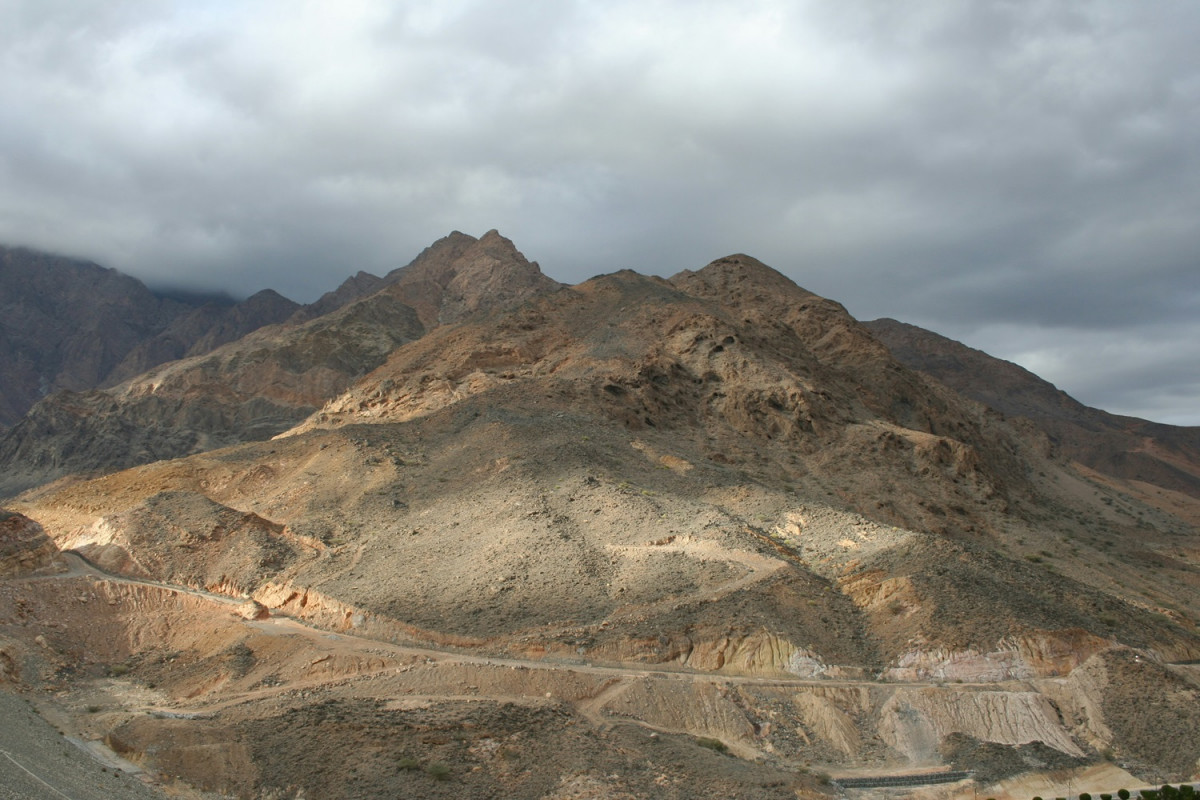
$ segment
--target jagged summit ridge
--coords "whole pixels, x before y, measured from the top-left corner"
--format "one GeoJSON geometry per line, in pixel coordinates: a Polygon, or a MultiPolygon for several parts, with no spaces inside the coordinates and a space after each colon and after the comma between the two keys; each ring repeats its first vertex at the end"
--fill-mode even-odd
{"type": "Polygon", "coordinates": [[[509,305],[539,294],[557,289],[562,285],[544,275],[536,263],[528,261],[510,240],[491,230],[478,240],[457,231],[435,243],[408,266],[386,278],[390,285],[387,290],[393,296],[414,308],[427,327],[455,322],[477,311],[509,305]]]}

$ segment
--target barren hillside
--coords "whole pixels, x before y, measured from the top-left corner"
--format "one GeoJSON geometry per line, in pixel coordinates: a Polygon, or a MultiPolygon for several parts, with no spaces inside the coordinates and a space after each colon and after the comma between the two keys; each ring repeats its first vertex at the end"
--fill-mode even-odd
{"type": "MultiPolygon", "coordinates": [[[[838,304],[811,294],[749,256],[734,255],[666,280],[621,271],[566,288],[546,283],[492,233],[457,252],[448,281],[400,277],[353,305],[302,324],[308,338],[264,332],[214,352],[219,383],[252,351],[260,364],[310,363],[335,328],[348,344],[378,333],[375,362],[306,400],[311,413],[279,435],[85,480],[69,479],[28,491],[8,504],[64,549],[81,553],[103,573],[66,557],[63,574],[31,563],[0,588],[0,639],[26,691],[63,686],[66,719],[152,774],[182,776],[182,785],[248,797],[305,791],[309,796],[648,797],[797,797],[835,792],[822,776],[970,768],[997,779],[1025,771],[1100,767],[1133,780],[1178,780],[1197,771],[1200,745],[1183,731],[1199,710],[1200,541],[1189,522],[1071,464],[1034,426],[1012,421],[906,366],[838,304]],[[406,321],[357,331],[338,320],[391,301],[406,321]]],[[[197,403],[217,395],[184,360],[126,386],[194,385],[197,403]]]]}

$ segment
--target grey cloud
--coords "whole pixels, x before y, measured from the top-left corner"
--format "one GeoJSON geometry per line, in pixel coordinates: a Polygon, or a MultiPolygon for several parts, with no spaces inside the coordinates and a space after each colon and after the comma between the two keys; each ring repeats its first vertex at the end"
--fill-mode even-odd
{"type": "MultiPolygon", "coordinates": [[[[0,240],[85,255],[153,282],[228,287],[244,294],[269,285],[299,300],[311,299],[357,269],[386,272],[453,228],[478,233],[497,226],[553,276],[568,282],[626,266],[665,275],[734,251],[750,252],[864,318],[893,315],[970,341],[996,330],[1050,332],[1084,351],[1091,335],[1146,338],[1167,322],[1184,330],[1197,314],[1200,75],[1191,52],[1200,32],[1200,9],[1184,4],[989,2],[967,4],[787,2],[542,2],[499,5],[468,0],[299,6],[279,0],[250,3],[86,3],[9,0],[0,20],[0,240]]],[[[1056,365],[1044,360],[1050,380],[1158,413],[1154,391],[1187,399],[1187,383],[1096,370],[1088,376],[1056,365]]],[[[1013,338],[988,343],[1008,354],[1023,352],[1013,338]]],[[[1197,347],[1176,336],[1181,354],[1197,347]]]]}

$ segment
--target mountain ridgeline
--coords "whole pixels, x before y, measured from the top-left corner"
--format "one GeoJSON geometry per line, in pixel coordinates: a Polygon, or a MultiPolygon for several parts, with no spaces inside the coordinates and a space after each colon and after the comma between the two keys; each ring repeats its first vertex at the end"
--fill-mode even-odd
{"type": "MultiPolygon", "coordinates": [[[[92,382],[40,398],[0,439],[0,483],[24,564],[49,541],[130,584],[97,610],[139,644],[121,664],[177,703],[212,702],[177,741],[181,719],[113,714],[103,734],[137,758],[214,791],[334,793],[351,772],[312,760],[271,731],[320,729],[330,751],[386,753],[388,761],[352,770],[372,790],[442,797],[424,764],[439,763],[463,782],[455,791],[516,797],[797,797],[833,792],[811,772],[951,766],[1001,778],[1027,770],[1089,769],[1154,781],[1185,778],[1197,770],[1200,661],[1200,453],[1195,432],[1088,410],[1030,374],[923,330],[884,320],[866,324],[748,255],[735,254],[664,279],[624,270],[565,287],[493,230],[478,239],[455,232],[383,278],[360,273],[315,303],[258,326],[228,318],[171,360],[149,364],[166,350],[133,344],[92,382]],[[294,672],[265,626],[232,621],[220,644],[186,638],[195,608],[146,633],[126,593],[181,586],[238,599],[248,619],[279,615],[348,637],[332,655],[299,649],[294,672]],[[212,774],[188,747],[221,747],[231,768],[212,774]],[[275,697],[302,680],[321,689],[275,697]]],[[[62,651],[96,647],[92,632],[54,627],[62,651]]],[[[0,632],[19,643],[37,631],[14,623],[0,632]]]]}

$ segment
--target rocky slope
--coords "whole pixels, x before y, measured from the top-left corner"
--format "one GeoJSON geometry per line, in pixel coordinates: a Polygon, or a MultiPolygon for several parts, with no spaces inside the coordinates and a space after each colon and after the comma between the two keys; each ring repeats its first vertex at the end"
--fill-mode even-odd
{"type": "Polygon", "coordinates": [[[1112,414],[1083,405],[1044,380],[1022,368],[918,327],[885,318],[866,323],[867,327],[904,365],[932,376],[957,391],[1007,415],[1028,418],[1043,430],[1063,455],[1104,474],[1124,480],[1141,482],[1200,498],[1200,428],[1173,426],[1112,414]]]}
{"type": "Polygon", "coordinates": [[[10,504],[55,539],[118,574],[82,593],[108,631],[22,625],[20,620],[69,618],[71,593],[41,594],[33,581],[0,592],[0,623],[26,673],[52,677],[94,650],[94,674],[115,663],[194,719],[146,718],[132,698],[90,727],[129,757],[221,792],[326,792],[353,779],[357,797],[404,789],[412,796],[600,797],[805,796],[831,791],[804,770],[898,770],[985,759],[998,775],[1035,762],[1062,767],[1114,758],[1154,782],[1196,770],[1200,745],[1185,736],[1158,737],[1137,697],[1151,697],[1174,731],[1200,712],[1199,676],[1186,663],[1200,658],[1200,553],[1195,526],[1062,459],[1046,436],[908,368],[838,304],[811,294],[749,256],[735,255],[666,280],[622,272],[559,288],[493,232],[477,240],[451,235],[367,298],[302,324],[256,334],[209,354],[211,382],[196,378],[199,361],[183,360],[124,385],[158,397],[162,387],[195,386],[195,404],[247,375],[236,367],[253,356],[268,386],[289,385],[264,365],[308,364],[325,341],[375,341],[372,364],[328,383],[276,437],[32,490],[10,504]],[[290,639],[245,621],[202,622],[201,590],[306,622],[343,639],[289,629],[290,639]],[[453,785],[406,773],[440,758],[452,762],[453,785]],[[384,307],[397,313],[389,325],[354,327],[340,321],[384,307]],[[302,756],[314,731],[337,763],[302,756]],[[139,608],[170,608],[170,622],[148,627],[139,608]],[[166,605],[164,584],[191,590],[166,605]],[[28,644],[35,634],[54,652],[28,644]]]}

